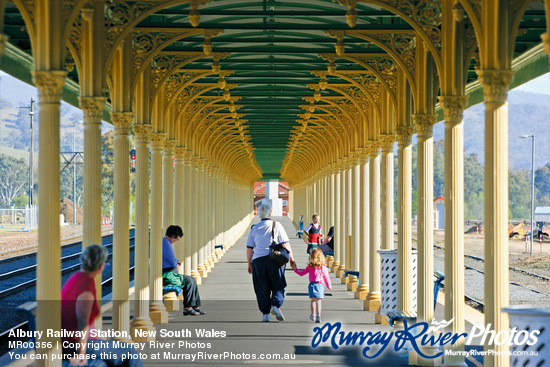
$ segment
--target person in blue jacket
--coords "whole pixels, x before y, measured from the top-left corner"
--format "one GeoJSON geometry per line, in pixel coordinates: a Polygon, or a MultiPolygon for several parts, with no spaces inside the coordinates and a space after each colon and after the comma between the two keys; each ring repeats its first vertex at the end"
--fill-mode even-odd
{"type": "MultiPolygon", "coordinates": [[[[184,235],[181,227],[176,225],[170,225],[167,229],[164,237],[162,241],[162,273],[171,272],[177,273],[181,263],[177,259],[172,245],[176,242],[184,235]]],[[[183,289],[184,305],[183,316],[192,315],[205,315],[204,311],[200,309],[201,301],[197,285],[195,280],[192,276],[183,275],[184,281],[183,289]]]]}

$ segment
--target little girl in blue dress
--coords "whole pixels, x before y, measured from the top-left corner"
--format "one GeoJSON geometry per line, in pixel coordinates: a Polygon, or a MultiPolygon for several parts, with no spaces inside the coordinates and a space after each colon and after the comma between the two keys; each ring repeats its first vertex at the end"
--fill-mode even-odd
{"type": "Polygon", "coordinates": [[[305,269],[301,270],[294,268],[295,273],[301,276],[309,273],[309,282],[308,291],[311,302],[311,313],[310,317],[311,321],[315,321],[316,323],[320,323],[321,317],[321,302],[324,297],[324,286],[326,286],[330,291],[332,287],[327,265],[326,267],[325,257],[322,251],[315,247],[310,251],[309,262],[305,269]]]}

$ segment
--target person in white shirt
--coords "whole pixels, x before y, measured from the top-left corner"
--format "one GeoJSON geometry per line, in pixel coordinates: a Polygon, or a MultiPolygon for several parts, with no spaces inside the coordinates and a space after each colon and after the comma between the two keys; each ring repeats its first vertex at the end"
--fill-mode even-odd
{"type": "Polygon", "coordinates": [[[282,245],[288,252],[291,265],[295,263],[291,247],[289,243],[289,239],[281,223],[275,222],[269,218],[271,214],[272,209],[270,201],[264,199],[258,208],[258,215],[261,219],[260,223],[253,226],[247,240],[247,253],[248,271],[253,277],[253,283],[259,309],[263,313],[262,322],[270,322],[270,312],[276,316],[277,320],[284,321],[284,317],[280,309],[284,301],[284,292],[287,285],[285,277],[285,266],[279,266],[274,261],[269,258],[270,250],[272,239],[278,244],[282,245]]]}

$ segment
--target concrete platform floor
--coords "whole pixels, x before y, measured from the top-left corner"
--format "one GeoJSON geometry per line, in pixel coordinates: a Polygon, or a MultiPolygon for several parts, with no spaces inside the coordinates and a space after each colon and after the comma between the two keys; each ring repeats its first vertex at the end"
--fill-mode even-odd
{"type": "MultiPolygon", "coordinates": [[[[353,294],[332,274],[333,291],[326,290],[321,323],[316,325],[309,320],[310,302],[307,293],[308,277],[299,277],[288,266],[285,303],[282,308],[286,321],[278,322],[273,315],[269,323],[260,322],[262,316],[258,309],[252,283],[252,276],[247,273],[246,246],[247,232],[223,257],[199,287],[203,308],[208,314],[201,316],[183,316],[181,311],[171,311],[168,324],[156,325],[157,331],[156,343],[146,344],[141,352],[145,366],[180,365],[271,365],[275,366],[290,365],[319,365],[342,366],[362,365],[383,366],[408,366],[408,353],[404,351],[384,354],[373,359],[367,359],[361,354],[365,346],[342,346],[336,350],[330,344],[329,340],[312,349],[312,342],[315,327],[323,326],[326,322],[342,324],[342,331],[389,332],[396,331],[388,326],[377,325],[374,321],[374,312],[363,311],[363,302],[353,298],[353,294]]],[[[299,267],[304,268],[307,262],[306,245],[296,235],[296,230],[287,217],[277,217],[287,232],[299,267]]],[[[105,316],[105,329],[110,329],[110,316],[105,316]]],[[[442,313],[442,307],[438,306],[438,313],[442,313]]]]}

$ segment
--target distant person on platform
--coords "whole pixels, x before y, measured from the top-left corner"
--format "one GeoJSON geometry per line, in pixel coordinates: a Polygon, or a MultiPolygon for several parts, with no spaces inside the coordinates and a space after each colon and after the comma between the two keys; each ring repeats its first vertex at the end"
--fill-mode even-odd
{"type": "MultiPolygon", "coordinates": [[[[162,241],[162,273],[172,272],[177,273],[177,269],[182,264],[177,259],[172,244],[178,241],[183,235],[182,227],[175,225],[170,225],[167,229],[164,237],[162,241]]],[[[204,311],[200,309],[201,301],[197,285],[194,278],[186,275],[182,275],[184,282],[183,287],[184,307],[183,314],[184,316],[191,315],[205,315],[204,311]]]]}
{"type": "Polygon", "coordinates": [[[300,215],[299,218],[299,225],[297,234],[298,238],[300,238],[301,240],[303,233],[304,230],[303,215],[300,215]]]}
{"type": "Polygon", "coordinates": [[[322,244],[317,247],[322,250],[324,254],[328,252],[334,252],[334,226],[331,226],[331,227],[322,244]]]}
{"type": "Polygon", "coordinates": [[[315,213],[312,217],[312,223],[307,226],[304,231],[308,236],[308,240],[307,253],[309,254],[312,248],[316,247],[322,243],[322,238],[323,236],[322,231],[322,227],[319,222],[320,218],[319,214],[315,213]]]}

